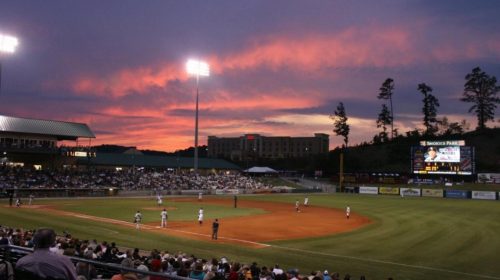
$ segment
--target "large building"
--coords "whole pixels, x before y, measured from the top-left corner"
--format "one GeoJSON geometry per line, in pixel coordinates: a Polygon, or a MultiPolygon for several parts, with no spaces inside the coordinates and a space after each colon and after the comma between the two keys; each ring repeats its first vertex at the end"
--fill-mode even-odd
{"type": "Polygon", "coordinates": [[[229,158],[233,160],[264,159],[297,158],[306,157],[319,154],[327,154],[329,151],[329,135],[321,133],[317,133],[312,137],[292,137],[288,136],[268,137],[257,134],[248,134],[238,137],[221,138],[214,136],[208,136],[208,156],[214,158],[229,158]]]}

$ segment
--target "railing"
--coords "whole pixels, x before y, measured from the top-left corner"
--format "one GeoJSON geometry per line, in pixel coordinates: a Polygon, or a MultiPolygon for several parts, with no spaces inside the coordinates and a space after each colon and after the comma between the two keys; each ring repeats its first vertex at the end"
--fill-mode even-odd
{"type": "MultiPolygon", "coordinates": [[[[100,278],[97,279],[110,279],[113,275],[118,274],[124,271],[133,272],[137,274],[153,276],[160,276],[164,279],[173,280],[192,280],[192,279],[184,277],[167,274],[164,273],[147,271],[130,268],[123,267],[119,264],[109,263],[105,263],[101,262],[78,257],[69,257],[74,264],[78,262],[83,262],[94,266],[100,278]]],[[[33,249],[29,248],[11,245],[0,245],[0,260],[9,261],[15,268],[15,263],[24,256],[33,252],[33,249]]],[[[14,276],[14,280],[22,280],[24,279],[19,279],[14,276]]]]}

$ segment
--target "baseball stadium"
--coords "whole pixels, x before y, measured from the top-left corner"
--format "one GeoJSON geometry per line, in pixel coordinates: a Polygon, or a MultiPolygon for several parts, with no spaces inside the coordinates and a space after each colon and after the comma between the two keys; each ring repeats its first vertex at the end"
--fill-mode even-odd
{"type": "MultiPolygon", "coordinates": [[[[124,270],[153,279],[182,279],[198,272],[218,277],[264,278],[270,276],[303,279],[316,277],[338,279],[347,277],[373,279],[499,279],[498,254],[500,246],[500,210],[498,199],[499,186],[495,182],[458,184],[434,183],[429,179],[413,179],[406,183],[348,185],[339,188],[338,182],[271,173],[259,176],[240,170],[232,163],[214,159],[200,160],[200,174],[193,174],[190,158],[175,159],[126,154],[112,155],[96,152],[89,146],[56,146],[59,141],[77,141],[82,138],[92,139],[95,135],[86,124],[9,117],[2,116],[3,165],[1,173],[3,196],[1,209],[2,261],[14,263],[27,253],[36,241],[37,228],[50,228],[57,234],[56,245],[50,249],[72,257],[75,263],[83,262],[94,267],[91,278],[109,279],[124,270]],[[217,240],[213,238],[213,223],[217,219],[219,224],[217,240]],[[134,259],[135,266],[126,267],[124,259],[134,259]],[[166,211],[165,225],[161,224],[161,211],[166,211]],[[45,141],[26,141],[29,137],[45,141]],[[142,264],[149,272],[138,269],[142,264]],[[221,268],[230,263],[227,271],[221,268]],[[269,178],[280,183],[271,184],[269,178]],[[57,164],[59,168],[47,168],[57,164]],[[203,209],[201,220],[198,213],[203,209]]],[[[426,142],[411,149],[414,172],[440,172],[422,165],[426,142]]],[[[441,143],[453,153],[469,147],[448,148],[462,143],[441,143]]],[[[452,168],[457,172],[468,172],[471,165],[461,163],[462,171],[452,168]]],[[[14,279],[39,279],[22,273],[14,279]]],[[[463,162],[474,159],[461,157],[463,162]]]]}

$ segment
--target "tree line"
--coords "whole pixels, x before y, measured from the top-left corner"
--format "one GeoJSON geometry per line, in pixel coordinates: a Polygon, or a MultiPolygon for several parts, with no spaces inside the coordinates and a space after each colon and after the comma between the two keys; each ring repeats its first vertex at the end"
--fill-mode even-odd
{"type": "MultiPolygon", "coordinates": [[[[485,130],[487,121],[494,121],[495,112],[496,106],[500,103],[500,99],[497,95],[500,91],[500,86],[498,86],[496,77],[489,75],[477,67],[465,76],[465,81],[463,95],[460,101],[472,104],[468,111],[469,113],[474,112],[478,120],[477,131],[485,130]]],[[[438,120],[437,116],[438,108],[440,105],[438,98],[432,94],[433,88],[425,83],[421,83],[417,85],[417,91],[422,94],[423,132],[417,129],[407,132],[407,136],[416,135],[431,136],[443,135],[462,134],[469,127],[465,120],[461,122],[450,122],[446,116],[438,120]]],[[[395,88],[395,81],[391,78],[387,78],[382,84],[379,89],[377,98],[385,101],[384,102],[375,124],[382,130],[373,137],[373,143],[381,143],[386,142],[398,135],[398,130],[394,126],[394,119],[393,96],[395,88]]],[[[343,147],[347,147],[349,137],[350,127],[347,123],[348,119],[346,111],[343,102],[340,101],[333,114],[329,116],[333,123],[333,132],[338,136],[343,138],[343,147]]]]}

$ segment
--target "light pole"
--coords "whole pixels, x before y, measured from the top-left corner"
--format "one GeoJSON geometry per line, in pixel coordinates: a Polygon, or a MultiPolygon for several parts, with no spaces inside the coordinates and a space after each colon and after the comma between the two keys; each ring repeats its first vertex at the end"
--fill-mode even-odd
{"type": "MultiPolygon", "coordinates": [[[[3,53],[14,53],[16,48],[18,44],[18,39],[15,37],[7,35],[0,34],[0,54],[3,53]]],[[[0,60],[0,92],[1,94],[2,76],[2,65],[0,60]]]]}
{"type": "Polygon", "coordinates": [[[195,174],[198,174],[198,114],[199,92],[199,76],[209,76],[209,66],[207,63],[200,61],[191,59],[187,62],[186,66],[188,74],[195,75],[196,77],[196,102],[195,125],[195,139],[194,162],[194,170],[195,174]]]}

